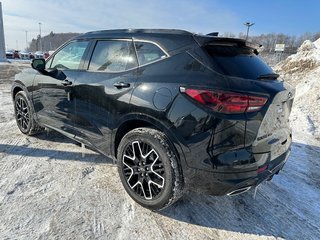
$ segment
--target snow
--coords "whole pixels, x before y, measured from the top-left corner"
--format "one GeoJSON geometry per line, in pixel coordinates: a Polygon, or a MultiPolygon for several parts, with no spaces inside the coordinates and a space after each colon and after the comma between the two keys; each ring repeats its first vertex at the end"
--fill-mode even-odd
{"type": "Polygon", "coordinates": [[[320,49],[320,38],[314,42],[314,45],[319,49],[320,49]]]}
{"type": "Polygon", "coordinates": [[[292,125],[294,129],[298,129],[306,134],[309,134],[320,140],[320,112],[317,107],[320,106],[320,39],[316,40],[318,41],[312,42],[308,40],[303,43],[296,54],[292,55],[275,67],[275,71],[280,74],[283,79],[296,87],[295,107],[294,107],[291,115],[292,125]]]}
{"type": "Polygon", "coordinates": [[[312,42],[309,40],[307,40],[301,45],[296,54],[291,55],[286,59],[275,66],[275,70],[280,73],[281,73],[283,77],[294,85],[298,85],[296,84],[304,79],[307,79],[306,75],[312,72],[320,67],[320,39],[316,40],[318,41],[312,42]]]}
{"type": "Polygon", "coordinates": [[[152,212],[136,204],[125,192],[121,185],[116,168],[112,161],[86,148],[84,157],[78,144],[54,132],[45,133],[32,137],[21,134],[16,126],[13,113],[13,107],[10,95],[12,76],[26,66],[17,64],[0,65],[0,99],[1,103],[0,122],[0,239],[156,239],[319,239],[320,225],[319,217],[320,213],[320,143],[315,137],[320,121],[312,116],[315,102],[313,88],[317,87],[319,73],[317,69],[308,70],[304,77],[297,82],[297,99],[294,104],[292,117],[293,137],[292,152],[284,169],[269,182],[259,186],[255,200],[252,191],[233,197],[228,196],[218,197],[188,193],[179,202],[160,212],[152,212]]]}

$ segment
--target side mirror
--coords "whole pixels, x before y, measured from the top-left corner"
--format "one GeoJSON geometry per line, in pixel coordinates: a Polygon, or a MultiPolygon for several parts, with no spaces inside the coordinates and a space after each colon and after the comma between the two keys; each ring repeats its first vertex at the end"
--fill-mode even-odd
{"type": "Polygon", "coordinates": [[[43,59],[33,59],[31,64],[32,68],[38,71],[40,71],[40,72],[45,70],[45,60],[43,59]]]}

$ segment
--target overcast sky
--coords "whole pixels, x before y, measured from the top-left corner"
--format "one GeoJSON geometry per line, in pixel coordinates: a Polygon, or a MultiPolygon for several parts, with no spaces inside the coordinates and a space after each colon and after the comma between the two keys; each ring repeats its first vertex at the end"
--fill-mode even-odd
{"type": "Polygon", "coordinates": [[[320,0],[259,0],[183,0],[179,1],[173,0],[112,0],[50,0],[0,0],[2,5],[6,44],[7,48],[13,48],[24,49],[26,44],[26,30],[29,42],[39,34],[39,22],[41,22],[42,36],[52,32],[84,32],[102,29],[129,28],[178,28],[196,32],[207,33],[217,31],[222,32],[232,32],[237,34],[246,30],[243,23],[247,21],[256,22],[252,29],[251,34],[272,33],[301,34],[305,32],[320,32],[320,0]]]}

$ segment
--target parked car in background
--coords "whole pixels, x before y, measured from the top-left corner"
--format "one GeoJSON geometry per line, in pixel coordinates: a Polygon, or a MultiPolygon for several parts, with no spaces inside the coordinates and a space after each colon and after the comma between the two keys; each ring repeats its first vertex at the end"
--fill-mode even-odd
{"type": "Polygon", "coordinates": [[[20,52],[18,50],[14,50],[13,54],[13,58],[16,59],[20,59],[20,52]]]}
{"type": "Polygon", "coordinates": [[[55,51],[54,50],[49,50],[51,51],[48,51],[50,57],[55,51]]]}
{"type": "Polygon", "coordinates": [[[41,51],[36,51],[34,54],[34,58],[37,59],[43,59],[44,57],[44,53],[41,51]]]}
{"type": "Polygon", "coordinates": [[[14,54],[13,50],[7,50],[6,53],[6,58],[9,59],[13,59],[14,58],[14,54]]]}
{"type": "Polygon", "coordinates": [[[30,59],[30,53],[26,51],[21,51],[20,54],[21,59],[27,60],[25,59],[30,59]]]}
{"type": "Polygon", "coordinates": [[[43,56],[44,58],[45,59],[46,59],[50,56],[48,52],[44,52],[43,56]]]}
{"type": "Polygon", "coordinates": [[[145,207],[158,210],[167,207],[181,197],[185,189],[217,195],[232,195],[242,193],[273,177],[280,172],[289,156],[292,139],[289,117],[295,93],[295,89],[285,82],[278,80],[279,76],[265,63],[259,58],[257,48],[244,40],[196,34],[180,30],[132,29],[128,30],[113,30],[90,32],[79,36],[67,42],[47,59],[34,59],[32,63],[33,71],[28,70],[16,75],[12,88],[12,94],[17,125],[22,133],[29,135],[42,131],[45,127],[57,131],[98,151],[117,160],[119,175],[125,190],[137,202],[145,207]]]}
{"type": "Polygon", "coordinates": [[[29,57],[30,59],[34,59],[35,58],[33,53],[31,52],[29,52],[29,57]]]}
{"type": "Polygon", "coordinates": [[[20,54],[18,50],[7,50],[6,53],[6,58],[9,59],[20,59],[20,54]]]}

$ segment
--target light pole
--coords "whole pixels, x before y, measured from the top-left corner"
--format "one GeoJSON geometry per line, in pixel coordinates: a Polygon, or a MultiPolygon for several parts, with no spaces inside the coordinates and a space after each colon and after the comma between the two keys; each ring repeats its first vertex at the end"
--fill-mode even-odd
{"type": "Polygon", "coordinates": [[[249,28],[255,24],[256,23],[253,23],[247,22],[243,24],[248,27],[247,28],[246,41],[247,41],[249,33],[249,28]]]}
{"type": "Polygon", "coordinates": [[[27,35],[28,31],[27,30],[25,31],[26,37],[26,51],[28,47],[28,42],[27,35]]]}
{"type": "Polygon", "coordinates": [[[42,23],[40,21],[39,23],[39,34],[40,32],[39,37],[39,43],[40,47],[39,45],[39,51],[42,51],[42,47],[41,36],[41,27],[42,23]]]}

